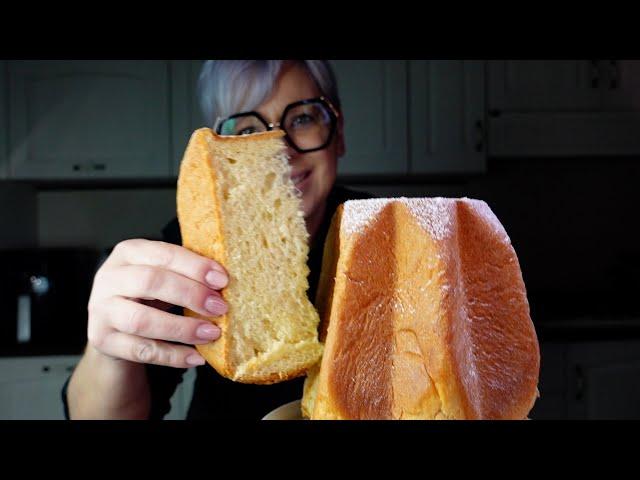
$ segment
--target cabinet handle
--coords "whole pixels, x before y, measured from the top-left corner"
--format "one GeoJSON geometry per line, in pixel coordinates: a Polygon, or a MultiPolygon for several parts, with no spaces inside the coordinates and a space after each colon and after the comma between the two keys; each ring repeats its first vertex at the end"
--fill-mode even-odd
{"type": "Polygon", "coordinates": [[[43,366],[42,368],[42,372],[46,373],[50,372],[50,367],[48,366],[43,366]]]}
{"type": "Polygon", "coordinates": [[[599,61],[597,60],[592,60],[590,61],[591,71],[591,88],[595,89],[599,88],[600,76],[599,61]]]}
{"type": "Polygon", "coordinates": [[[484,144],[485,136],[484,131],[483,124],[482,120],[478,120],[476,123],[476,130],[477,138],[475,148],[476,152],[482,152],[484,148],[484,144]]]}
{"type": "Polygon", "coordinates": [[[610,77],[610,90],[613,90],[618,88],[619,84],[619,76],[620,78],[619,66],[618,62],[615,60],[611,60],[610,63],[611,68],[610,77]]]}
{"type": "Polygon", "coordinates": [[[84,164],[74,164],[72,167],[73,171],[91,170],[98,171],[102,171],[106,170],[106,164],[102,163],[88,163],[84,164]]]}

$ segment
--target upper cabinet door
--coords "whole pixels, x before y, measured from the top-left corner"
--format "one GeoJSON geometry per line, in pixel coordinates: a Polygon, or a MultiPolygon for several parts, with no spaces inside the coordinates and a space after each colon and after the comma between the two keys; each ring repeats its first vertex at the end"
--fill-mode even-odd
{"type": "Polygon", "coordinates": [[[640,112],[640,90],[638,87],[640,84],[640,60],[602,60],[604,82],[602,87],[605,91],[603,97],[603,110],[610,112],[614,111],[621,112],[640,112]]]}
{"type": "Polygon", "coordinates": [[[408,174],[407,121],[407,61],[365,60],[338,60],[331,62],[336,74],[344,119],[346,154],[338,162],[338,174],[356,175],[395,174],[408,174]]]}
{"type": "Polygon", "coordinates": [[[563,156],[640,155],[640,95],[635,87],[640,79],[640,66],[638,61],[594,60],[553,60],[545,61],[523,60],[490,61],[489,70],[489,138],[490,154],[497,156],[537,156],[558,157],[563,156]]]}
{"type": "Polygon", "coordinates": [[[599,61],[577,60],[501,60],[489,62],[489,104],[492,111],[521,113],[547,111],[593,111],[600,107],[602,95],[601,86],[605,80],[599,61]]]}
{"type": "Polygon", "coordinates": [[[8,140],[7,135],[6,114],[8,107],[8,100],[6,97],[6,61],[0,61],[0,179],[6,178],[8,173],[7,144],[8,140]]]}
{"type": "Polygon", "coordinates": [[[625,419],[640,419],[640,342],[631,339],[622,341],[610,341],[575,343],[569,345],[567,353],[568,407],[570,419],[604,420],[625,419]]]}
{"type": "Polygon", "coordinates": [[[169,73],[168,62],[160,61],[9,61],[8,65],[10,134],[9,154],[11,166],[11,177],[19,179],[133,178],[167,178],[170,172],[170,147],[168,77],[169,73]]]}
{"type": "Polygon", "coordinates": [[[600,123],[598,131],[593,134],[601,137],[601,143],[608,154],[636,156],[640,154],[640,88],[640,60],[601,60],[604,72],[602,113],[600,115],[600,123]]]}
{"type": "Polygon", "coordinates": [[[410,61],[410,93],[409,112],[411,139],[411,171],[415,173],[448,174],[481,172],[485,170],[486,161],[485,128],[484,73],[485,65],[483,61],[440,60],[436,61],[410,61]]]}

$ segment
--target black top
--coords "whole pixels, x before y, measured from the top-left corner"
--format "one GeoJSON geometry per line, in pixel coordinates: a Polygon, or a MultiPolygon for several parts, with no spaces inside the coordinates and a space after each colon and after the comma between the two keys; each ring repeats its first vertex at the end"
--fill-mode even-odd
{"type": "MultiPolygon", "coordinates": [[[[209,364],[196,367],[197,372],[191,404],[186,419],[252,419],[259,420],[272,410],[284,404],[301,398],[303,389],[304,377],[270,385],[261,385],[245,384],[231,381],[221,376],[209,364]]],[[[335,186],[328,197],[325,217],[310,248],[308,263],[310,271],[308,296],[313,303],[321,269],[324,243],[333,214],[340,204],[350,199],[371,198],[371,195],[335,186]]],[[[147,365],[151,396],[151,419],[161,419],[171,410],[170,400],[186,370],[154,365],[147,365]]],[[[163,238],[165,242],[182,245],[178,219],[173,219],[163,230],[163,238]]],[[[68,418],[65,383],[62,394],[64,404],[65,414],[68,418]]],[[[182,314],[182,308],[176,307],[172,313],[182,314]]]]}

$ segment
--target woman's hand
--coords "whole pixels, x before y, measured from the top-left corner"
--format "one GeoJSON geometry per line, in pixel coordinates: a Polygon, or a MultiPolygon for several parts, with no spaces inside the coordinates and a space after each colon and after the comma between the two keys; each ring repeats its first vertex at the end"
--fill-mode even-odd
{"type": "Polygon", "coordinates": [[[207,316],[218,316],[227,312],[227,306],[218,291],[227,285],[228,279],[226,272],[219,264],[177,245],[156,241],[136,239],[124,241],[118,244],[96,274],[88,306],[88,339],[91,346],[100,352],[115,359],[185,368],[204,364],[204,360],[194,347],[167,343],[206,344],[220,337],[220,329],[210,322],[165,312],[172,305],[178,305],[207,316]]]}

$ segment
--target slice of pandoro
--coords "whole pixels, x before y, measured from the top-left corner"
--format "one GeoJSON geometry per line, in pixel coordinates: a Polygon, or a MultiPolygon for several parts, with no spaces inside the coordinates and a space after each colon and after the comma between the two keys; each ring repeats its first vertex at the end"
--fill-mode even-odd
{"type": "Polygon", "coordinates": [[[237,382],[263,384],[275,383],[303,375],[308,368],[319,361],[322,351],[317,332],[319,318],[306,293],[309,287],[307,277],[308,236],[301,206],[301,199],[290,178],[290,170],[281,131],[276,131],[240,137],[221,137],[206,127],[194,132],[188,144],[180,169],[177,188],[177,210],[183,246],[224,266],[230,276],[228,286],[220,292],[229,308],[227,314],[217,317],[206,317],[185,308],[186,315],[211,321],[221,328],[221,337],[216,341],[196,347],[210,365],[222,375],[237,382]]]}

